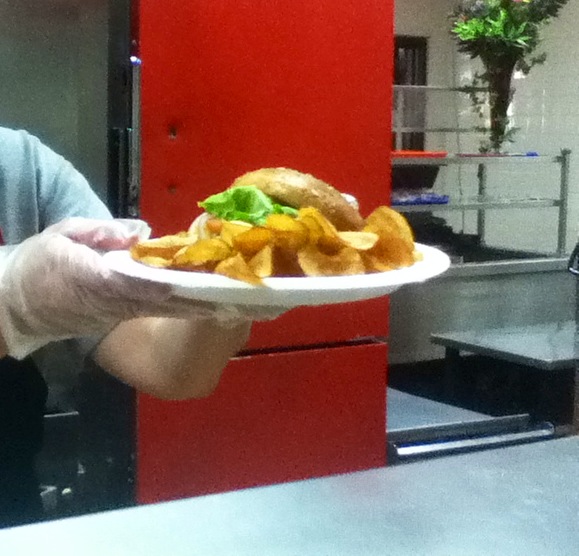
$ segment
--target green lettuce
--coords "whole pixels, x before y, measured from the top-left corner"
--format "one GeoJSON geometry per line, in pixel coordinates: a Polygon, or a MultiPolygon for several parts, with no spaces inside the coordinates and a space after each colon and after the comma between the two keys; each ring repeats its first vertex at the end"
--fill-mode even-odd
{"type": "Polygon", "coordinates": [[[226,220],[237,220],[247,222],[254,225],[263,225],[270,214],[287,214],[295,217],[299,213],[296,209],[273,202],[271,198],[254,186],[237,186],[211,196],[197,204],[208,213],[226,220]]]}

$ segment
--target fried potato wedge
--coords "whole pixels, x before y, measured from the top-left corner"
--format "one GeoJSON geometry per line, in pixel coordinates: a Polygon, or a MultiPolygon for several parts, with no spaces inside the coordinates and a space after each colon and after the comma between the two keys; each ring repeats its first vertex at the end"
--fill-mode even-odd
{"type": "Polygon", "coordinates": [[[377,242],[379,238],[378,234],[371,232],[362,232],[348,231],[338,233],[340,239],[343,241],[344,245],[348,246],[360,251],[365,251],[371,249],[377,242]]]}
{"type": "Polygon", "coordinates": [[[199,240],[193,244],[185,247],[176,254],[172,261],[172,267],[179,269],[195,269],[199,267],[207,267],[217,263],[226,259],[231,255],[232,251],[231,247],[225,242],[217,237],[212,239],[207,239],[199,240]]]}
{"type": "Polygon", "coordinates": [[[367,231],[377,233],[382,236],[398,237],[410,245],[414,246],[414,235],[412,229],[409,224],[407,219],[402,214],[391,208],[386,206],[382,206],[375,209],[368,217],[363,231],[367,231]]]}
{"type": "Polygon", "coordinates": [[[248,265],[253,274],[261,278],[271,277],[274,273],[273,250],[272,245],[267,245],[257,253],[248,261],[248,265]]]}
{"type": "Polygon", "coordinates": [[[175,235],[170,235],[155,239],[151,239],[139,242],[131,247],[130,251],[133,258],[140,260],[146,257],[153,257],[171,260],[175,254],[183,248],[193,244],[195,239],[186,234],[177,234],[175,235]]]}
{"type": "Polygon", "coordinates": [[[273,244],[284,249],[297,251],[307,244],[309,236],[308,228],[300,221],[286,214],[273,214],[268,217],[265,224],[266,228],[272,231],[273,235],[273,244]]]}
{"type": "Polygon", "coordinates": [[[272,231],[262,227],[252,227],[240,234],[236,235],[233,239],[233,247],[236,252],[239,252],[247,258],[251,258],[252,257],[272,242],[272,231]]]}
{"type": "Polygon", "coordinates": [[[414,245],[409,245],[405,240],[400,237],[394,236],[387,236],[389,237],[380,236],[379,240],[373,248],[365,252],[376,262],[377,271],[382,272],[381,268],[395,269],[412,265],[415,261],[414,256],[414,245]]]}
{"type": "Polygon", "coordinates": [[[367,273],[387,272],[395,269],[397,267],[386,261],[381,259],[381,258],[369,253],[367,252],[361,252],[361,257],[365,266],[366,272],[367,273]]]}
{"type": "Polygon", "coordinates": [[[152,256],[145,256],[141,258],[140,257],[139,261],[144,264],[152,267],[161,268],[169,268],[172,263],[172,259],[167,259],[162,257],[152,256]]]}
{"type": "Polygon", "coordinates": [[[305,275],[298,261],[298,253],[296,252],[276,247],[273,251],[273,276],[286,277],[302,277],[305,275]]]}
{"type": "Polygon", "coordinates": [[[291,276],[346,276],[389,271],[414,264],[421,259],[421,254],[416,250],[413,231],[405,217],[390,207],[380,206],[369,215],[362,231],[340,231],[316,208],[306,207],[299,210],[297,218],[286,214],[269,215],[264,225],[255,226],[241,222],[228,222],[210,218],[212,239],[202,239],[185,232],[141,242],[131,248],[131,256],[136,260],[153,267],[189,271],[213,272],[255,285],[263,285],[263,278],[291,276]]]}
{"type": "Polygon", "coordinates": [[[311,207],[307,207],[299,210],[298,215],[298,219],[307,227],[309,234],[308,245],[314,245],[325,254],[330,255],[334,255],[340,251],[346,244],[341,238],[337,230],[322,214],[319,210],[311,207]]]}
{"type": "Polygon", "coordinates": [[[378,241],[367,253],[366,262],[373,261],[373,266],[377,272],[382,272],[384,267],[392,269],[409,266],[416,262],[414,254],[415,250],[414,234],[406,218],[395,210],[386,206],[376,208],[368,217],[363,231],[378,234],[378,241]]]}
{"type": "Polygon", "coordinates": [[[222,221],[221,226],[219,230],[219,237],[229,245],[233,247],[234,245],[235,238],[239,235],[251,229],[252,225],[240,222],[234,222],[222,221]]]}
{"type": "Polygon", "coordinates": [[[321,251],[314,246],[309,245],[298,253],[298,261],[306,276],[332,276],[355,275],[365,273],[365,266],[360,253],[351,247],[343,247],[338,253],[331,255],[325,253],[321,251]]]}
{"type": "Polygon", "coordinates": [[[260,286],[264,285],[262,279],[253,272],[249,265],[240,253],[237,254],[222,261],[216,265],[214,272],[228,277],[234,279],[243,281],[253,285],[260,286]]]}

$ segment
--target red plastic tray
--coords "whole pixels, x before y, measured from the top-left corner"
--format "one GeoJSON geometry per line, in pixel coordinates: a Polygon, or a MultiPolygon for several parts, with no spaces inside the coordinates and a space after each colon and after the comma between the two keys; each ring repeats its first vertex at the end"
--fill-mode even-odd
{"type": "Polygon", "coordinates": [[[448,156],[448,152],[444,151],[425,151],[403,150],[398,150],[396,151],[392,151],[392,157],[401,158],[413,158],[417,157],[428,158],[443,158],[448,156]]]}

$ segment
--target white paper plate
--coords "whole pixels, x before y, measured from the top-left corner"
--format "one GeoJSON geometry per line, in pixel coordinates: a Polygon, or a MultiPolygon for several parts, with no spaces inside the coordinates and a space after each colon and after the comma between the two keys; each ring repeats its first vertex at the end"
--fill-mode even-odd
{"type": "Polygon", "coordinates": [[[104,254],[105,261],[115,271],[132,277],[170,284],[177,296],[214,302],[248,305],[287,307],[312,306],[357,301],[379,297],[390,294],[406,284],[421,282],[437,276],[447,270],[450,264],[449,257],[441,251],[432,247],[417,244],[417,248],[423,255],[423,260],[409,267],[387,272],[352,276],[326,277],[304,277],[270,278],[264,279],[266,287],[250,285],[246,283],[210,273],[190,272],[153,268],[137,262],[132,259],[128,251],[114,251],[104,254]]]}

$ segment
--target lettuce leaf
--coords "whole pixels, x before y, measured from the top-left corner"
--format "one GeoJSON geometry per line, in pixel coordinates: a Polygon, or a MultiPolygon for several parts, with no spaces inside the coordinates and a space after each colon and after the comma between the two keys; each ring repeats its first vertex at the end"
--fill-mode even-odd
{"type": "Polygon", "coordinates": [[[297,216],[298,212],[296,209],[278,204],[272,201],[272,199],[254,186],[237,186],[211,196],[197,204],[207,212],[219,218],[227,220],[237,220],[246,222],[256,225],[263,225],[270,214],[287,214],[291,216],[297,216]]]}

